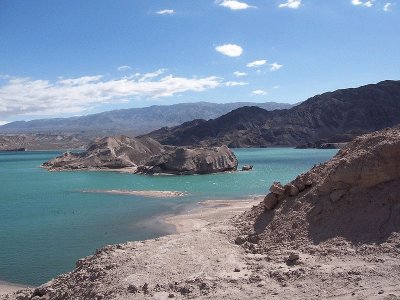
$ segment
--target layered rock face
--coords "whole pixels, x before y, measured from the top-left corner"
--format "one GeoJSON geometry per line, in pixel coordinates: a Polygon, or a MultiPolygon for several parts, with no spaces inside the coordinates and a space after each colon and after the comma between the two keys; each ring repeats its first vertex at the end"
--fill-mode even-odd
{"type": "Polygon", "coordinates": [[[122,170],[134,173],[149,174],[161,173],[180,174],[203,174],[236,170],[238,162],[232,151],[226,146],[211,148],[187,148],[165,147],[149,137],[135,138],[131,138],[123,136],[111,137],[99,138],[92,142],[87,150],[81,153],[64,153],[63,155],[44,163],[43,167],[53,171],[70,170],[122,170]]]}
{"type": "Polygon", "coordinates": [[[165,149],[170,149],[163,153],[152,158],[147,162],[145,166],[139,168],[138,172],[149,173],[160,173],[189,174],[203,174],[228,171],[233,171],[237,169],[238,162],[232,151],[227,146],[220,146],[222,147],[210,148],[189,148],[177,147],[179,148],[169,147],[165,149]]]}
{"type": "MultiPolygon", "coordinates": [[[[307,245],[330,241],[334,239],[341,238],[354,244],[366,244],[382,243],[391,239],[394,235],[400,236],[400,128],[379,131],[358,137],[341,150],[330,161],[313,167],[310,171],[300,175],[294,180],[284,186],[277,182],[272,185],[269,193],[261,204],[243,215],[239,226],[251,237],[257,236],[260,242],[256,247],[256,251],[264,251],[267,245],[275,244],[280,245],[284,244],[297,248],[307,245]]],[[[241,238],[244,243],[247,238],[241,238]]]]}
{"type": "Polygon", "coordinates": [[[50,170],[86,169],[112,169],[135,168],[139,165],[144,163],[153,156],[159,154],[164,151],[162,145],[155,141],[149,138],[136,139],[123,136],[118,136],[114,137],[110,137],[98,138],[91,143],[86,151],[79,153],[72,153],[68,152],[54,159],[44,163],[42,166],[50,170]]]}

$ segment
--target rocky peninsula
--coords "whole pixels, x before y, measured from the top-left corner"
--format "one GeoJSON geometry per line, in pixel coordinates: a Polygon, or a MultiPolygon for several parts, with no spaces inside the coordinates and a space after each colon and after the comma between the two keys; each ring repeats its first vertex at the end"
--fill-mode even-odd
{"type": "Polygon", "coordinates": [[[400,167],[399,163],[400,147],[400,128],[371,133],[357,138],[345,147],[330,161],[316,166],[287,184],[274,183],[265,198],[245,201],[216,201],[206,202],[197,209],[184,215],[168,217],[167,222],[175,225],[180,233],[151,240],[106,246],[91,256],[78,260],[73,271],[62,275],[35,289],[25,289],[0,299],[178,299],[388,299],[400,299],[400,167]]]}
{"type": "Polygon", "coordinates": [[[51,171],[80,170],[102,170],[126,172],[142,174],[173,174],[177,175],[190,174],[202,174],[232,171],[236,171],[238,162],[233,152],[227,146],[215,147],[184,147],[164,146],[149,137],[133,138],[123,136],[98,138],[91,143],[86,151],[79,153],[74,153],[68,152],[45,163],[41,166],[51,171]]]}

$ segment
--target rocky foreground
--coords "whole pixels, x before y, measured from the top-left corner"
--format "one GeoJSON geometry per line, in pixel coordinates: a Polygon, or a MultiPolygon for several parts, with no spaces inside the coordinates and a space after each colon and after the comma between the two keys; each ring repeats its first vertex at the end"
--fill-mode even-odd
{"type": "Polygon", "coordinates": [[[108,246],[77,262],[76,269],[34,289],[21,290],[2,299],[217,299],[400,299],[400,161],[400,129],[390,129],[359,137],[344,148],[331,160],[313,168],[286,185],[274,183],[264,201],[219,201],[206,203],[204,207],[188,215],[169,218],[168,223],[174,224],[181,233],[152,240],[108,246]]]}
{"type": "Polygon", "coordinates": [[[52,171],[75,170],[100,170],[121,171],[142,174],[203,174],[230,171],[236,171],[238,162],[232,151],[227,146],[202,148],[164,146],[152,139],[147,137],[139,138],[132,138],[124,136],[115,136],[111,137],[98,138],[91,143],[86,151],[79,153],[66,152],[63,155],[44,163],[43,167],[52,171]]]}

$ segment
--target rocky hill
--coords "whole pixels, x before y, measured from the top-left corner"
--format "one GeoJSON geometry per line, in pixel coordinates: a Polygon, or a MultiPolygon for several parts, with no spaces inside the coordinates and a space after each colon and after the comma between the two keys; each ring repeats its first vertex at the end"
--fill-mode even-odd
{"type": "Polygon", "coordinates": [[[247,107],[239,108],[227,114],[215,119],[207,121],[203,120],[196,120],[171,128],[164,128],[153,132],[148,135],[164,144],[177,145],[190,145],[213,146],[225,144],[231,147],[257,147],[280,146],[318,146],[324,143],[348,142],[353,138],[361,134],[393,126],[400,123],[400,81],[384,81],[376,84],[372,84],[356,88],[344,89],[315,96],[290,109],[267,111],[258,107],[247,107]]]}
{"type": "Polygon", "coordinates": [[[62,134],[73,134],[89,139],[101,136],[105,136],[123,134],[130,136],[134,136],[150,132],[165,126],[173,126],[196,119],[210,119],[218,117],[240,107],[251,105],[255,105],[264,109],[269,110],[288,108],[293,106],[289,104],[270,102],[262,103],[240,102],[220,104],[205,102],[198,102],[196,103],[184,103],[164,106],[156,105],[148,107],[116,110],[83,116],[77,117],[33,120],[27,122],[23,121],[13,122],[0,127],[0,133],[17,134],[25,133],[62,134]]]}
{"type": "Polygon", "coordinates": [[[237,170],[238,161],[231,150],[225,146],[208,148],[176,147],[169,146],[165,147],[149,137],[135,138],[131,138],[124,136],[114,136],[110,137],[98,138],[91,143],[86,151],[78,153],[67,152],[62,155],[44,163],[43,167],[52,171],[77,170],[99,170],[120,171],[143,174],[154,174],[158,173],[179,174],[203,174],[237,170]]]}
{"type": "Polygon", "coordinates": [[[378,244],[385,243],[391,239],[400,237],[400,160],[400,127],[367,134],[357,138],[340,151],[334,158],[327,162],[314,167],[309,171],[300,175],[293,181],[283,186],[279,183],[275,183],[270,187],[270,192],[265,198],[263,203],[244,214],[240,220],[240,225],[248,235],[239,239],[240,243],[244,243],[254,251],[262,253],[275,244],[286,245],[295,249],[308,249],[310,244],[333,243],[349,242],[355,245],[366,244],[378,244]],[[257,240],[257,244],[248,243],[248,239],[257,240]]]}

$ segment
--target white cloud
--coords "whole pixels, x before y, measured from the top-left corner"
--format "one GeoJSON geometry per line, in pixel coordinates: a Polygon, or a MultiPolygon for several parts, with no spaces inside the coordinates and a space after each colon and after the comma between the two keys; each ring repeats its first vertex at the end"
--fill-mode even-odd
{"type": "Polygon", "coordinates": [[[236,71],[233,73],[236,77],[240,77],[247,76],[247,73],[238,71],[236,71]]]}
{"type": "Polygon", "coordinates": [[[254,90],[252,93],[252,94],[260,96],[267,95],[267,92],[263,90],[254,90]]]}
{"type": "Polygon", "coordinates": [[[237,86],[241,86],[248,85],[248,83],[246,82],[228,81],[230,82],[226,82],[225,85],[231,87],[237,86]]]}
{"type": "Polygon", "coordinates": [[[176,12],[172,9],[164,9],[166,10],[161,10],[156,12],[156,14],[163,15],[171,15],[175,13],[176,12]]]}
{"type": "Polygon", "coordinates": [[[129,66],[127,65],[124,65],[120,66],[116,69],[119,71],[127,71],[133,69],[129,66]]]}
{"type": "Polygon", "coordinates": [[[266,64],[267,62],[267,60],[257,60],[252,62],[251,62],[246,65],[247,67],[252,68],[256,68],[266,64]]]}
{"type": "Polygon", "coordinates": [[[0,126],[4,125],[9,123],[9,121],[1,121],[0,119],[0,126]]]}
{"type": "Polygon", "coordinates": [[[6,79],[4,83],[0,86],[0,116],[8,116],[24,114],[47,115],[56,115],[61,112],[66,113],[79,113],[100,104],[109,103],[117,103],[126,102],[130,99],[135,98],[156,98],[172,96],[178,94],[189,91],[195,92],[199,92],[215,88],[221,85],[221,79],[217,77],[212,76],[201,78],[193,78],[177,77],[170,75],[155,79],[157,76],[161,75],[163,71],[159,71],[142,75],[138,78],[132,78],[124,77],[116,79],[104,80],[102,75],[94,76],[85,76],[77,78],[59,79],[55,81],[45,80],[36,80],[28,78],[14,78],[6,79]]]}
{"type": "Polygon", "coordinates": [[[270,64],[270,71],[276,71],[282,68],[284,66],[282,65],[281,65],[275,62],[275,63],[270,64]]]}
{"type": "Polygon", "coordinates": [[[138,76],[141,76],[141,79],[140,77],[139,82],[144,82],[157,77],[163,74],[166,70],[167,69],[159,69],[154,72],[146,73],[142,75],[138,74],[138,76]]]}
{"type": "Polygon", "coordinates": [[[249,5],[246,3],[234,0],[217,0],[216,3],[220,5],[218,6],[222,6],[228,8],[232,10],[242,10],[252,8],[257,8],[254,6],[249,5]]]}
{"type": "Polygon", "coordinates": [[[372,7],[374,3],[375,0],[369,0],[364,2],[360,0],[352,0],[351,3],[356,6],[372,7]]]}
{"type": "Polygon", "coordinates": [[[231,57],[238,57],[243,53],[243,49],[239,45],[233,44],[226,44],[218,46],[214,49],[224,55],[231,57]]]}
{"type": "Polygon", "coordinates": [[[391,11],[392,9],[392,3],[389,2],[385,4],[383,8],[384,11],[387,12],[391,11]]]}
{"type": "Polygon", "coordinates": [[[279,8],[285,8],[298,9],[301,5],[301,0],[286,0],[288,1],[279,5],[279,8]]]}

